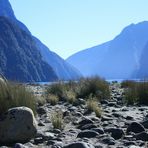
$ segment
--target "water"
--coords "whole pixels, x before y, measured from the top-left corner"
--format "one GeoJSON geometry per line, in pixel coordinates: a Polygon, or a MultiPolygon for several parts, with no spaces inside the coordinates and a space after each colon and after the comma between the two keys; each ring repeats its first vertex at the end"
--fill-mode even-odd
{"type": "MultiPolygon", "coordinates": [[[[138,82],[144,81],[140,79],[106,79],[107,82],[116,82],[121,83],[123,81],[128,80],[132,80],[138,82]]],[[[59,82],[35,82],[31,83],[27,83],[29,84],[33,84],[38,85],[38,84],[41,85],[50,85],[58,83],[59,82]]],[[[69,81],[64,81],[64,83],[67,83],[69,81]]]]}

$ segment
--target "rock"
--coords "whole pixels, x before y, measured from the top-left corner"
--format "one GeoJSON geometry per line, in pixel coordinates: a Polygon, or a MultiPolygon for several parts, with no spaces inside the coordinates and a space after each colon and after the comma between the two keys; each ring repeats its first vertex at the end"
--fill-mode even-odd
{"type": "Polygon", "coordinates": [[[148,141],[148,133],[144,131],[135,135],[136,140],[148,141]]]}
{"type": "MultiPolygon", "coordinates": [[[[94,128],[96,128],[98,127],[94,124],[87,124],[81,127],[80,125],[80,127],[81,130],[86,130],[94,128]]],[[[79,128],[79,127],[78,126],[78,128],[79,128]]]]}
{"type": "Polygon", "coordinates": [[[142,125],[147,129],[148,129],[148,120],[141,122],[142,125]]]}
{"type": "Polygon", "coordinates": [[[101,104],[103,104],[107,105],[109,102],[106,100],[101,100],[101,102],[100,100],[101,104]]]}
{"type": "Polygon", "coordinates": [[[104,130],[106,131],[105,132],[111,133],[111,136],[116,140],[122,138],[124,134],[124,131],[122,129],[118,128],[108,128],[104,130]]]}
{"type": "Polygon", "coordinates": [[[35,136],[37,132],[36,121],[33,114],[32,110],[26,107],[18,107],[10,109],[9,108],[8,112],[1,116],[0,121],[0,143],[8,144],[10,143],[25,142],[29,140],[35,136]]]}
{"type": "Polygon", "coordinates": [[[87,118],[82,119],[79,123],[78,121],[78,128],[80,128],[87,124],[93,124],[94,123],[91,119],[87,118]]]}
{"type": "Polygon", "coordinates": [[[112,107],[117,105],[117,103],[115,102],[109,102],[107,106],[112,107]]]}
{"type": "Polygon", "coordinates": [[[110,137],[106,137],[102,139],[102,142],[105,144],[110,145],[114,145],[115,143],[115,142],[114,138],[110,137]]]}
{"type": "Polygon", "coordinates": [[[132,122],[128,127],[127,129],[127,133],[131,132],[138,133],[145,131],[144,126],[141,124],[136,122],[132,122]]]}
{"type": "Polygon", "coordinates": [[[131,116],[126,116],[125,119],[128,120],[133,120],[133,117],[131,116]]]}
{"type": "Polygon", "coordinates": [[[39,137],[34,139],[34,144],[37,145],[43,143],[44,141],[43,137],[39,137]]]}
{"type": "Polygon", "coordinates": [[[69,144],[63,147],[64,148],[96,148],[94,146],[88,143],[84,142],[74,142],[76,143],[69,144]]]}
{"type": "Polygon", "coordinates": [[[93,130],[100,134],[104,134],[104,132],[103,128],[94,128],[90,129],[93,130]]]}
{"type": "Polygon", "coordinates": [[[41,115],[46,114],[46,111],[44,107],[38,107],[37,112],[37,113],[41,115]]]}
{"type": "Polygon", "coordinates": [[[84,137],[89,138],[93,138],[97,136],[98,135],[100,135],[98,133],[92,130],[83,130],[85,131],[81,131],[77,136],[79,138],[83,138],[84,137]]]}
{"type": "Polygon", "coordinates": [[[102,122],[107,121],[113,120],[113,118],[105,116],[102,116],[101,120],[102,122]]]}
{"type": "Polygon", "coordinates": [[[45,124],[41,121],[39,121],[38,126],[45,126],[45,124]]]}
{"type": "Polygon", "coordinates": [[[119,113],[114,113],[116,112],[112,113],[113,116],[117,118],[121,117],[121,114],[119,113]]]}
{"type": "Polygon", "coordinates": [[[136,145],[136,142],[134,141],[129,141],[125,140],[124,142],[124,146],[136,145]]]}
{"type": "Polygon", "coordinates": [[[20,143],[16,143],[13,148],[30,148],[20,143]]]}

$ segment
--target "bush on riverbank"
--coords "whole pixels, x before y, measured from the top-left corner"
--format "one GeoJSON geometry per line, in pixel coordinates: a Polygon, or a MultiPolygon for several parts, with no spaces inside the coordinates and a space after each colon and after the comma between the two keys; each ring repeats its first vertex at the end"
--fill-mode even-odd
{"type": "Polygon", "coordinates": [[[66,82],[68,83],[60,82],[56,83],[48,87],[46,92],[47,96],[49,94],[53,94],[58,96],[59,98],[59,100],[67,100],[71,102],[75,101],[74,97],[77,98],[82,98],[86,99],[91,95],[93,96],[91,97],[96,97],[98,101],[99,100],[108,99],[110,98],[110,92],[109,85],[105,80],[98,77],[94,77],[90,78],[84,78],[78,81],[79,82],[72,81],[66,82]],[[67,98],[67,97],[71,97],[72,98],[67,98]]]}
{"type": "Polygon", "coordinates": [[[129,104],[134,104],[136,103],[144,105],[148,105],[148,82],[146,81],[142,81],[144,82],[132,82],[133,84],[129,86],[128,87],[125,91],[125,99],[128,105],[129,104]]]}
{"type": "Polygon", "coordinates": [[[4,83],[0,81],[0,105],[1,103],[0,108],[0,114],[4,113],[5,112],[9,109],[13,107],[25,106],[31,108],[35,114],[35,107],[36,103],[35,102],[35,98],[32,93],[27,90],[26,89],[24,86],[14,83],[9,83],[11,82],[4,83]]]}

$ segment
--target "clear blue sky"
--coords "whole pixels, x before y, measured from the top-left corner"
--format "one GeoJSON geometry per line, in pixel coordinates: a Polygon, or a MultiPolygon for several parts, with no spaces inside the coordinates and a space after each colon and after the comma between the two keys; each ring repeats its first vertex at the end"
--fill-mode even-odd
{"type": "Polygon", "coordinates": [[[148,0],[9,0],[14,10],[16,17],[24,23],[28,27],[32,34],[36,36],[44,43],[53,51],[60,55],[61,57],[66,58],[72,54],[86,48],[94,46],[112,39],[118,34],[119,34],[124,27],[132,23],[136,23],[141,21],[148,20],[148,0]]]}

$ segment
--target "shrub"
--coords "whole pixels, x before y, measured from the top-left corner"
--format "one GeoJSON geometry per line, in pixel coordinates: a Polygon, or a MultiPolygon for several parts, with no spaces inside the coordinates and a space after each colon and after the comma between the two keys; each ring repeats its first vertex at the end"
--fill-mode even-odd
{"type": "Polygon", "coordinates": [[[84,99],[89,97],[89,95],[91,95],[98,98],[98,100],[106,99],[110,98],[110,92],[109,85],[105,80],[98,77],[93,77],[91,78],[84,78],[78,81],[79,82],[72,81],[66,82],[68,83],[62,82],[61,82],[51,85],[47,88],[46,94],[53,94],[58,96],[60,100],[67,100],[67,99],[71,102],[72,102],[77,98],[84,98],[84,99]]]}
{"type": "Polygon", "coordinates": [[[144,81],[146,82],[139,82],[137,86],[138,99],[138,103],[141,104],[148,105],[148,82],[144,81]]]}
{"type": "Polygon", "coordinates": [[[137,95],[137,90],[135,86],[133,87],[131,87],[125,90],[125,103],[129,105],[134,105],[137,101],[138,100],[137,95]]]}
{"type": "Polygon", "coordinates": [[[70,90],[68,91],[66,91],[65,94],[65,98],[69,103],[74,104],[76,101],[76,96],[75,92],[74,92],[70,90]]]}
{"type": "Polygon", "coordinates": [[[90,96],[88,95],[93,95],[91,96],[96,97],[100,100],[105,99],[109,99],[110,97],[110,92],[109,85],[105,80],[98,77],[93,77],[91,78],[81,79],[79,83],[80,83],[79,86],[79,88],[78,97],[87,98],[90,96]]]}
{"type": "Polygon", "coordinates": [[[47,95],[52,94],[56,95],[57,96],[61,99],[63,99],[64,95],[64,93],[65,89],[66,91],[64,82],[59,82],[54,84],[53,84],[48,87],[47,88],[46,93],[47,95]]]}
{"type": "Polygon", "coordinates": [[[97,100],[92,98],[89,98],[86,103],[87,107],[87,110],[91,112],[95,112],[95,113],[97,117],[101,117],[101,109],[98,104],[97,100]]]}
{"type": "Polygon", "coordinates": [[[53,94],[48,94],[46,101],[52,105],[56,105],[57,104],[59,100],[58,96],[57,96],[53,94]]]}
{"type": "Polygon", "coordinates": [[[128,88],[135,87],[133,86],[137,83],[135,81],[131,80],[124,80],[126,81],[122,81],[121,84],[121,88],[128,88]]]}
{"type": "Polygon", "coordinates": [[[132,104],[137,103],[141,104],[148,105],[148,82],[144,81],[142,82],[134,82],[134,85],[130,86],[125,91],[125,99],[127,103],[128,104],[132,104]]]}
{"type": "Polygon", "coordinates": [[[58,129],[63,129],[64,124],[63,119],[63,115],[61,111],[57,111],[53,112],[51,116],[51,120],[53,127],[53,128],[58,129]]]}
{"type": "Polygon", "coordinates": [[[1,103],[0,108],[0,114],[4,113],[5,112],[9,109],[13,107],[25,106],[31,108],[35,114],[35,106],[36,104],[34,95],[25,88],[25,86],[16,84],[17,83],[13,83],[7,82],[7,84],[0,82],[0,105],[1,103]]]}

